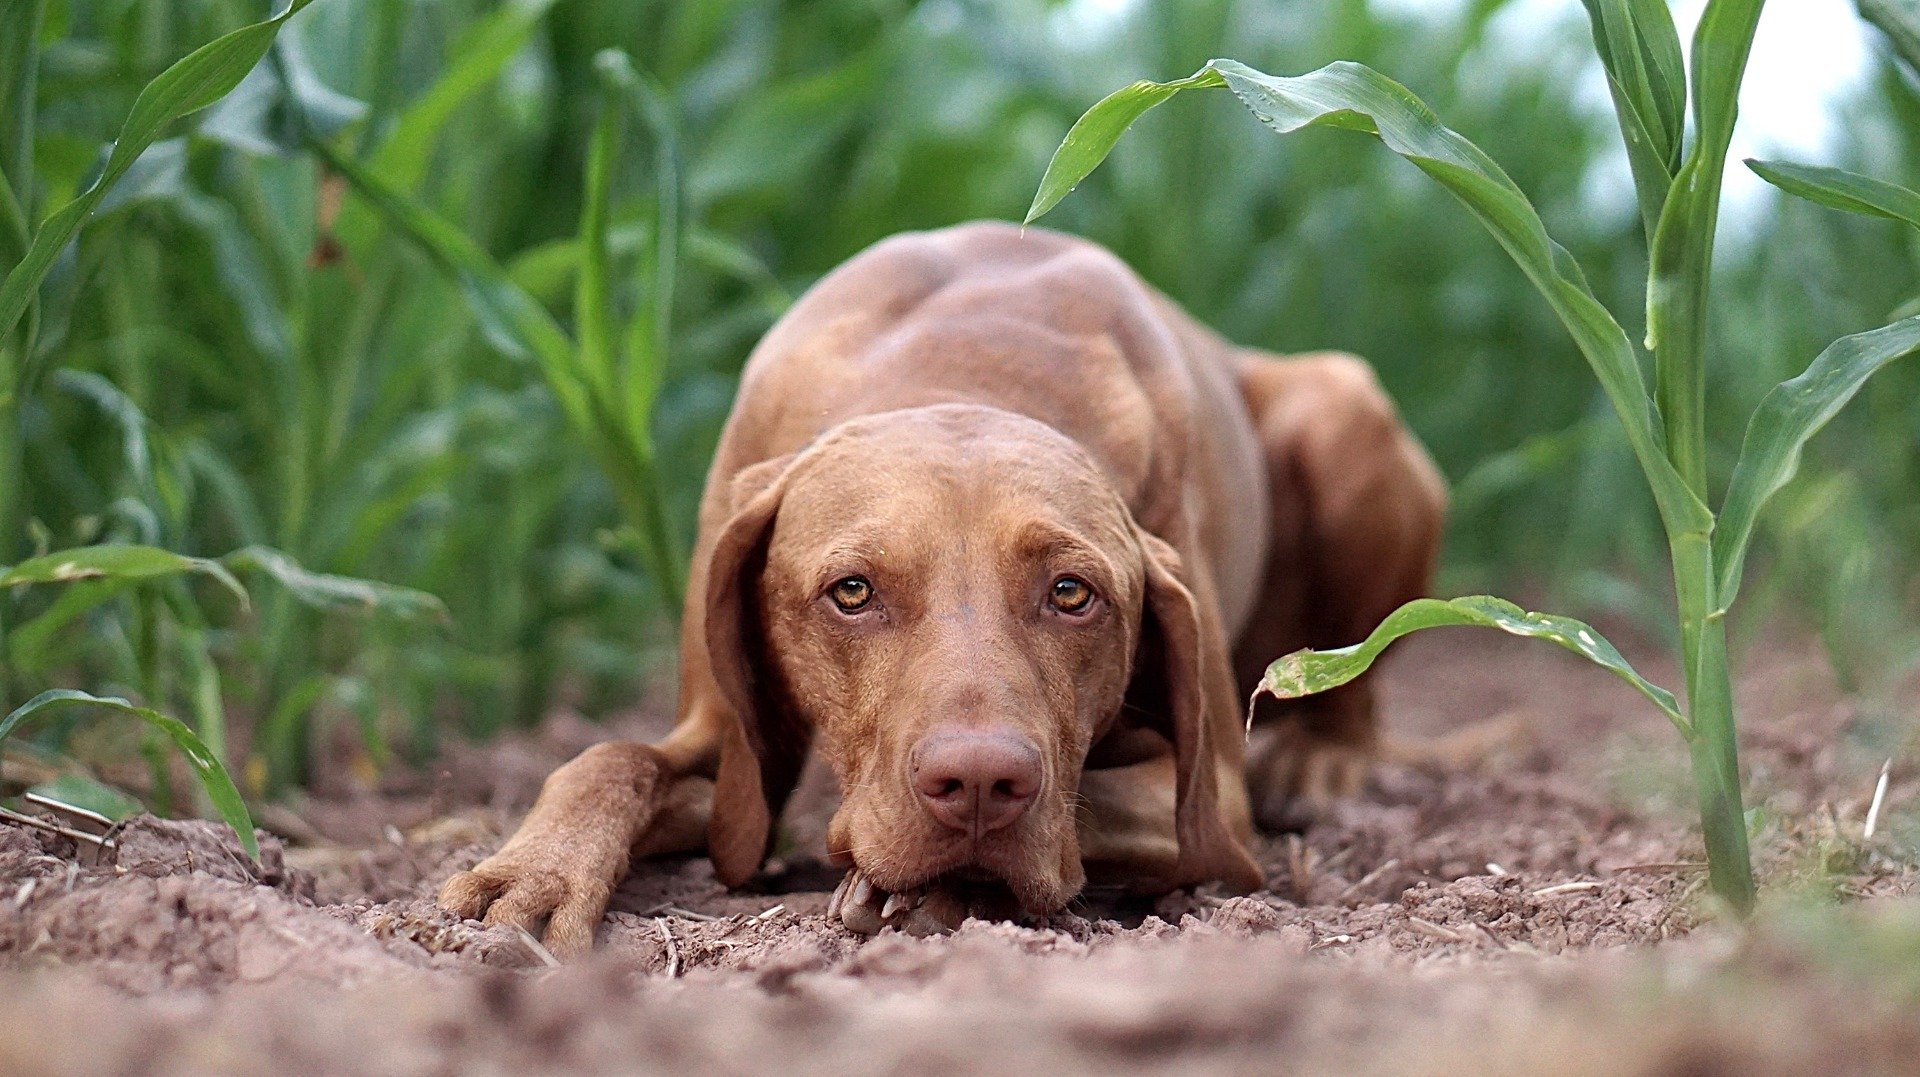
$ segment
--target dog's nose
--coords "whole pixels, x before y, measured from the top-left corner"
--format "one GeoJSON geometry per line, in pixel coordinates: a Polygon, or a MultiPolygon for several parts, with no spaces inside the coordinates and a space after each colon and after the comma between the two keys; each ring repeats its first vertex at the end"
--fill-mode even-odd
{"type": "Polygon", "coordinates": [[[912,783],[926,809],[939,823],[977,837],[1012,825],[1029,807],[1042,784],[1042,760],[1038,748],[1024,736],[1004,731],[950,730],[933,732],[922,739],[911,754],[912,783]]]}

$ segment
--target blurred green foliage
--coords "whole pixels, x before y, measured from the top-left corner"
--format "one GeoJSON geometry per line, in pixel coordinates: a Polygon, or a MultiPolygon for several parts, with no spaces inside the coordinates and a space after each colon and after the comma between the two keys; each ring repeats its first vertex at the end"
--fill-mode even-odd
{"type": "MultiPolygon", "coordinates": [[[[559,696],[600,708],[636,697],[673,642],[638,543],[594,454],[575,436],[535,362],[477,322],[456,281],[355,196],[302,140],[318,138],[461,230],[571,330],[589,149],[604,96],[594,57],[619,48],[658,95],[678,140],[670,155],[638,133],[605,179],[614,318],[656,317],[661,164],[677,170],[679,249],[652,433],[675,542],[684,550],[706,464],[744,355],[794,294],[843,259],[890,232],[1021,213],[1061,133],[1123,75],[1177,76],[1223,54],[1286,73],[1345,57],[1388,69],[1506,167],[1617,311],[1645,278],[1641,222],[1579,3],[1546,20],[1497,0],[1383,7],[1358,0],[1063,2],[1036,0],[705,0],[314,0],[234,93],[173,128],[137,161],[42,287],[15,437],[21,450],[0,563],[88,542],[144,543],[199,557],[270,546],[309,570],[415,587],[445,601],[451,627],[312,604],[266,587],[243,615],[194,584],[209,613],[182,614],[185,580],[163,601],[111,595],[36,643],[31,666],[1,659],[0,705],[56,684],[133,691],[151,705],[204,714],[210,662],[253,788],[306,778],[316,745],[347,736],[377,765],[390,744],[424,754],[445,729],[481,734],[533,720],[559,696]]],[[[1458,489],[1446,591],[1542,580],[1563,604],[1630,615],[1668,604],[1633,581],[1661,579],[1665,545],[1630,458],[1566,333],[1476,223],[1405,164],[1330,132],[1279,140],[1244,122],[1193,122],[1193,110],[1237,110],[1230,100],[1189,99],[1160,109],[1049,223],[1103,241],[1204,320],[1241,342],[1284,351],[1339,347],[1368,356],[1458,489]]],[[[1763,527],[1759,551],[1780,565],[1743,613],[1748,633],[1786,611],[1810,610],[1847,675],[1872,688],[1920,661],[1912,626],[1920,513],[1920,364],[1887,370],[1823,436],[1763,527]]],[[[1757,398],[1837,335],[1880,324],[1920,288],[1904,230],[1771,195],[1724,228],[1712,372],[1730,414],[1709,417],[1717,487],[1757,398]]],[[[28,219],[37,223],[84,186],[144,84],[190,50],[267,14],[259,0],[45,0],[26,154],[0,156],[28,219]]],[[[1869,89],[1849,102],[1827,162],[1912,185],[1920,175],[1920,92],[1879,56],[1869,89]]],[[[0,595],[0,629],[23,625],[60,600],[57,588],[0,595]]]]}

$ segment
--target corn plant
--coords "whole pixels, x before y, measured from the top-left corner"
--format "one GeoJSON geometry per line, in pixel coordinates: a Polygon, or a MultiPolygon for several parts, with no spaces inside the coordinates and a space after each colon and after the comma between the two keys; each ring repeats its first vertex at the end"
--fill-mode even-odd
{"type": "MultiPolygon", "coordinates": [[[[40,555],[10,567],[0,567],[0,595],[30,585],[68,584],[64,598],[25,626],[30,638],[37,638],[103,600],[126,589],[194,574],[212,578],[245,605],[247,593],[225,564],[214,560],[188,557],[152,547],[128,545],[101,545],[40,555]]],[[[139,717],[155,735],[169,739],[189,762],[207,798],[250,855],[259,855],[250,815],[224,764],[225,722],[218,705],[217,679],[210,713],[202,713],[199,733],[172,715],[116,697],[104,697],[73,689],[47,689],[0,718],[0,742],[30,719],[79,705],[139,717]]],[[[16,634],[0,638],[11,650],[20,642],[16,634]]],[[[164,784],[156,778],[156,793],[164,784]]],[[[202,669],[212,672],[210,660],[202,669]]]]}
{"type": "MultiPolygon", "coordinates": [[[[1296,698],[1336,687],[1363,673],[1391,641],[1421,628],[1475,624],[1553,642],[1594,661],[1631,684],[1668,717],[1689,748],[1713,891],[1744,913],[1756,897],[1742,802],[1725,621],[1740,588],[1748,547],[1761,509],[1797,470],[1801,449],[1880,367],[1920,347],[1920,316],[1841,338],[1820,353],[1803,374],[1774,388],[1755,411],[1717,513],[1709,508],[1706,413],[1709,282],[1721,187],[1740,88],[1762,0],[1709,0],[1696,31],[1689,70],[1664,0],[1585,0],[1627,153],[1649,250],[1645,347],[1651,354],[1651,385],[1634,341],[1595,295],[1574,257],[1552,239],[1524,193],[1490,156],[1444,124],[1408,89],[1362,64],[1339,62],[1298,77],[1270,76],[1233,60],[1213,60],[1184,80],[1135,83],[1101,100],[1075,123],[1051,160],[1026,219],[1037,220],[1096,167],[1142,113],[1187,89],[1227,89],[1262,123],[1280,134],[1321,126],[1371,135],[1449,190],[1492,234],[1570,332],[1612,406],[1657,508],[1671,559],[1686,702],[1643,678],[1591,626],[1570,618],[1531,613],[1492,596],[1415,600],[1387,617],[1363,642],[1336,650],[1295,652],[1270,665],[1259,689],[1280,698],[1296,698]]],[[[1791,184],[1824,200],[1904,218],[1906,205],[1841,177],[1802,170],[1791,173],[1791,184]]]]}
{"type": "Polygon", "coordinates": [[[471,311],[496,345],[534,361],[570,424],[601,466],[669,617],[677,617],[684,584],[683,560],[666,517],[666,497],[651,430],[665,362],[678,253],[679,191],[672,125],[659,98],[634,70],[626,54],[609,49],[595,58],[602,100],[589,151],[584,206],[579,227],[574,301],[575,331],[571,336],[487,253],[445,219],[321,137],[309,134],[306,144],[364,200],[378,218],[415,242],[451,277],[459,281],[471,311]],[[654,240],[653,295],[621,326],[613,300],[610,193],[629,115],[646,121],[659,143],[657,231],[654,240]]]}

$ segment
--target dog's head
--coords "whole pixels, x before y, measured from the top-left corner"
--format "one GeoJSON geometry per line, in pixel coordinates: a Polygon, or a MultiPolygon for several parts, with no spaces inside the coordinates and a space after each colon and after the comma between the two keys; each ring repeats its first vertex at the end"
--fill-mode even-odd
{"type": "Polygon", "coordinates": [[[1111,481],[1079,446],[1046,425],[996,409],[947,404],[864,417],[839,426],[799,453],[749,468],[734,479],[733,513],[711,548],[705,601],[706,642],[713,671],[739,722],[723,748],[709,846],[722,879],[738,883],[758,867],[767,847],[770,791],[777,804],[809,741],[818,746],[839,777],[844,798],[828,832],[835,861],[857,864],[878,887],[901,891],[949,874],[998,878],[1030,912],[1051,911],[1073,897],[1084,881],[1076,835],[1076,793],[1089,750],[1121,716],[1160,731],[1176,757],[1182,882],[1203,877],[1231,843],[1215,809],[1214,758],[1202,718],[1198,614],[1174,550],[1136,525],[1111,481]]]}

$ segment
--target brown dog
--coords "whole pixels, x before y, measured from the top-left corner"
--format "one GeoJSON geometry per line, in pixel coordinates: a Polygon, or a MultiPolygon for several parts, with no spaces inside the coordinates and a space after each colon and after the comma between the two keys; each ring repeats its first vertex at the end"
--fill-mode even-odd
{"type": "Polygon", "coordinates": [[[1378,745],[1365,681],[1316,699],[1281,722],[1250,766],[1244,760],[1244,700],[1266,661],[1298,646],[1350,644],[1429,582],[1445,500],[1442,481],[1362,361],[1335,353],[1283,359],[1234,347],[1195,322],[1101,247],[1062,234],[984,223],[887,239],[825,277],[774,326],[750,358],[706,485],[684,619],[678,725],[660,744],[602,743],[553,773],[522,827],[497,854],[447,882],[439,900],[453,913],[531,928],[548,916],[547,945],[560,955],[584,952],[631,857],[705,849],[729,886],[753,876],[810,747],[830,762],[844,793],[828,832],[829,855],[849,872],[832,906],[851,928],[919,924],[923,908],[951,919],[955,888],[1001,882],[1025,912],[1057,911],[1083,887],[1089,866],[1146,889],[1217,881],[1252,890],[1262,878],[1247,850],[1254,814],[1351,791],[1378,745]]]}

